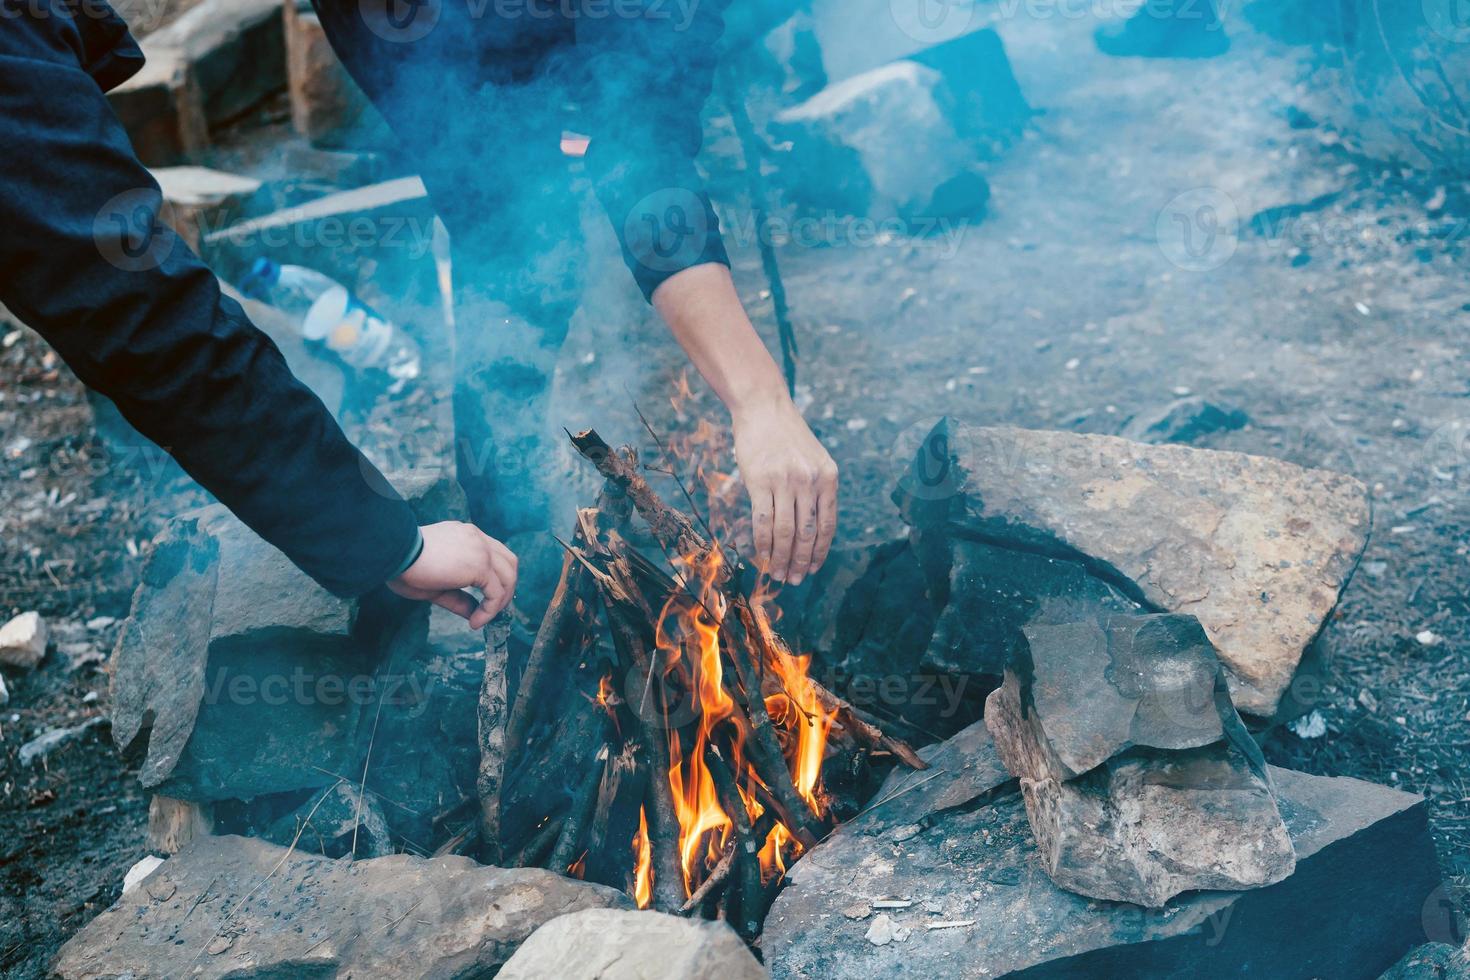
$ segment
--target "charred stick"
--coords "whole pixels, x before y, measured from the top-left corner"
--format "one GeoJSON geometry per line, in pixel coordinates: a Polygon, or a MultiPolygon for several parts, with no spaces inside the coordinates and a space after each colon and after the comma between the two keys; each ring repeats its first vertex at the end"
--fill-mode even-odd
{"type": "MultiPolygon", "coordinates": [[[[738,70],[732,60],[719,74],[720,85],[739,144],[756,228],[767,227],[769,199],[762,164],[762,142],[756,133],[746,108],[744,79],[738,78],[738,70]]],[[[774,244],[769,236],[759,235],[757,244],[762,266],[767,280],[779,337],[783,369],[789,395],[795,398],[798,347],[774,244]]]]}
{"type": "Polygon", "coordinates": [[[480,804],[480,835],[482,855],[488,861],[498,864],[503,857],[501,816],[502,798],[508,761],[505,740],[508,717],[507,693],[509,662],[509,624],[504,618],[499,618],[485,628],[486,643],[483,678],[476,708],[477,727],[481,749],[476,776],[476,798],[480,804]]]}
{"type": "Polygon", "coordinates": [[[550,869],[563,875],[584,849],[582,843],[585,829],[596,805],[607,768],[610,752],[605,744],[595,755],[596,763],[585,776],[570,804],[549,862],[550,869]]]}
{"type": "Polygon", "coordinates": [[[653,666],[640,629],[628,619],[631,597],[618,594],[622,591],[613,577],[605,575],[597,580],[602,592],[614,641],[624,662],[630,665],[642,675],[644,696],[650,702],[634,712],[641,721],[639,738],[649,773],[646,789],[649,840],[653,866],[653,904],[659,911],[674,912],[682,905],[686,896],[679,846],[680,827],[672,789],[668,777],[672,765],[662,688],[653,677],[653,666]],[[649,724],[645,712],[652,709],[653,724],[649,724]]]}
{"type": "Polygon", "coordinates": [[[699,909],[705,902],[723,891],[736,861],[737,848],[736,839],[732,836],[723,849],[720,860],[705,879],[678,910],[679,915],[689,916],[699,909]]]}
{"type": "Polygon", "coordinates": [[[683,555],[697,554],[708,549],[708,545],[688,517],[676,509],[669,507],[649,485],[638,468],[636,454],[622,454],[614,452],[595,430],[590,429],[569,437],[579,453],[593,463],[604,477],[627,495],[663,546],[683,555]]]}
{"type": "Polygon", "coordinates": [[[474,823],[470,823],[459,832],[445,841],[433,851],[432,856],[436,857],[454,854],[460,854],[472,848],[475,841],[479,834],[479,829],[474,823]]]}
{"type": "Polygon", "coordinates": [[[521,849],[510,864],[517,867],[540,867],[545,856],[554,845],[560,833],[562,822],[560,815],[548,819],[521,849]]]}
{"type": "Polygon", "coordinates": [[[736,917],[730,920],[742,938],[752,939],[759,934],[763,909],[761,898],[761,871],[759,861],[760,846],[755,840],[748,810],[739,792],[735,777],[717,747],[710,745],[706,754],[706,762],[720,804],[732,821],[732,838],[736,846],[735,861],[738,872],[738,903],[726,903],[737,907],[736,917]]]}
{"type": "Polygon", "coordinates": [[[814,679],[809,678],[808,682],[817,699],[826,711],[835,713],[839,724],[861,745],[871,751],[881,749],[889,751],[906,765],[915,770],[926,770],[928,766],[912,747],[903,740],[888,734],[862,717],[856,707],[821,685],[814,679]]]}
{"type": "Polygon", "coordinates": [[[661,730],[647,732],[645,738],[652,767],[647,785],[647,803],[650,817],[648,831],[653,867],[653,906],[660,911],[673,913],[684,903],[685,887],[679,846],[680,824],[668,774],[671,766],[669,746],[661,730]]]}
{"type": "Polygon", "coordinates": [[[569,555],[564,556],[560,578],[529,655],[511,710],[505,738],[506,758],[517,759],[525,746],[526,738],[538,704],[542,701],[541,692],[553,661],[565,662],[567,650],[579,640],[585,623],[579,605],[587,590],[588,577],[585,569],[569,555]]]}
{"type": "Polygon", "coordinates": [[[609,761],[590,830],[584,879],[626,890],[631,895],[634,889],[627,878],[632,869],[628,856],[633,854],[645,795],[647,771],[640,763],[636,743],[626,743],[609,761]]]}

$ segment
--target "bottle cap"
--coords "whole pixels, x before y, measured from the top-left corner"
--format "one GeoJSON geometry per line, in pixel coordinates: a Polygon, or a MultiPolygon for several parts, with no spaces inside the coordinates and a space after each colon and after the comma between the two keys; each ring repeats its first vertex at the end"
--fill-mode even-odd
{"type": "Polygon", "coordinates": [[[238,287],[243,295],[257,299],[262,298],[264,291],[279,282],[281,271],[279,264],[265,257],[259,257],[253,263],[250,269],[240,282],[238,287]]]}

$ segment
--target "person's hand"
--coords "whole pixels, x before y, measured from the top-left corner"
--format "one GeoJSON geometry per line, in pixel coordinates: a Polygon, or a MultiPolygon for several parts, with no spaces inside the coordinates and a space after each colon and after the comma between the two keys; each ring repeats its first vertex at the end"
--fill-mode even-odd
{"type": "Polygon", "coordinates": [[[736,452],[740,473],[750,497],[754,541],[758,566],[774,578],[795,585],[822,566],[828,554],[837,524],[837,467],[789,398],[779,398],[771,404],[732,415],[736,452]]]}
{"type": "Polygon", "coordinates": [[[513,598],[517,577],[518,559],[503,543],[487,535],[474,525],[454,520],[421,527],[424,543],[423,552],[407,570],[386,584],[392,591],[407,598],[432,602],[468,620],[470,628],[481,629],[504,609],[513,598]],[[465,590],[477,589],[483,598],[477,598],[465,590]]]}

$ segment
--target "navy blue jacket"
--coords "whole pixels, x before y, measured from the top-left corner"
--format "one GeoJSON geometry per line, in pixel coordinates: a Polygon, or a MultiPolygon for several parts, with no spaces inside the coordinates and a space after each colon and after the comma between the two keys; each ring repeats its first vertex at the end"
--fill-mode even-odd
{"type": "Polygon", "coordinates": [[[345,436],[318,398],[292,376],[274,343],[249,322],[239,305],[221,294],[216,278],[158,218],[162,194],[138,159],[103,93],[136,72],[144,60],[122,21],[95,0],[71,6],[61,0],[0,0],[0,303],[47,339],[83,382],[111,398],[136,429],[170,452],[185,470],[247,524],[322,585],[343,596],[367,592],[398,572],[420,541],[414,513],[345,436]]]}
{"type": "MultiPolygon", "coordinates": [[[[142,56],[123,22],[100,0],[0,0],[0,302],[47,339],[84,383],[113,399],[130,423],[173,455],[191,476],[317,581],[338,594],[361,594],[398,572],[420,543],[411,510],[344,435],[319,400],[292,376],[278,350],[219,289],[215,277],[158,218],[162,194],[135,154],[103,94],[141,68],[142,56]]],[[[700,143],[699,109],[711,89],[725,0],[696,0],[685,19],[670,18],[668,0],[622,0],[613,16],[566,17],[548,27],[545,43],[575,49],[576,87],[592,120],[617,119],[616,126],[596,127],[587,162],[632,272],[647,298],[670,274],[703,262],[727,263],[716,218],[692,165],[700,143]]],[[[475,59],[454,59],[459,66],[516,84],[517,54],[534,53],[536,39],[523,36],[525,17],[465,30],[454,18],[487,15],[456,1],[443,4],[446,21],[434,41],[476,40],[475,59]],[[496,27],[509,43],[495,51],[496,27]]],[[[396,43],[370,44],[360,29],[342,54],[362,74],[405,53],[396,43]]],[[[325,21],[337,36],[365,22],[357,0],[318,0],[325,21]]],[[[437,84],[484,85],[485,79],[436,77],[437,84]]]]}

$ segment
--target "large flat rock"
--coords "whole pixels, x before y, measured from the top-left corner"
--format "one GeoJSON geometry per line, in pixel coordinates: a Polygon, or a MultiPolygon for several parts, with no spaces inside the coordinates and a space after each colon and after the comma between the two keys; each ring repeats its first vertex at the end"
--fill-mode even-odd
{"type": "Polygon", "coordinates": [[[723,980],[764,980],[768,975],[729,924],[686,918],[654,912],[590,908],[554,919],[534,932],[497,975],[503,980],[688,980],[692,978],[719,978],[723,980]]]}
{"type": "Polygon", "coordinates": [[[1424,937],[1423,907],[1440,883],[1422,798],[1351,779],[1312,776],[1281,769],[1270,770],[1299,861],[1295,872],[1280,884],[1245,892],[1196,892],[1177,897],[1160,910],[1088,899],[1058,888],[1042,870],[1021,803],[991,747],[981,722],[931,754],[934,773],[905,774],[887,785],[870,809],[796,863],[767,920],[761,948],[776,978],[1021,977],[1239,978],[1375,978],[1424,937]],[[872,908],[872,904],[897,898],[904,908],[872,908]],[[873,928],[879,914],[891,917],[882,930],[873,928]]]}
{"type": "Polygon", "coordinates": [[[450,978],[491,976],[538,926],[556,917],[588,908],[630,908],[622,893],[539,870],[485,867],[463,857],[419,858],[397,855],[357,862],[330,860],[249,838],[228,836],[197,839],[81,930],[61,950],[52,968],[62,978],[194,976],[206,978],[361,977],[450,978]]]}
{"type": "Polygon", "coordinates": [[[929,435],[895,496],[920,537],[963,537],[1073,557],[1153,610],[1188,613],[1198,618],[1226,666],[1232,696],[1238,709],[1257,716],[1272,716],[1298,664],[1331,613],[1365,545],[1370,523],[1369,497],[1363,484],[1351,477],[1261,457],[1171,445],[1144,445],[1113,437],[1001,427],[976,428],[945,420],[929,435]]]}

